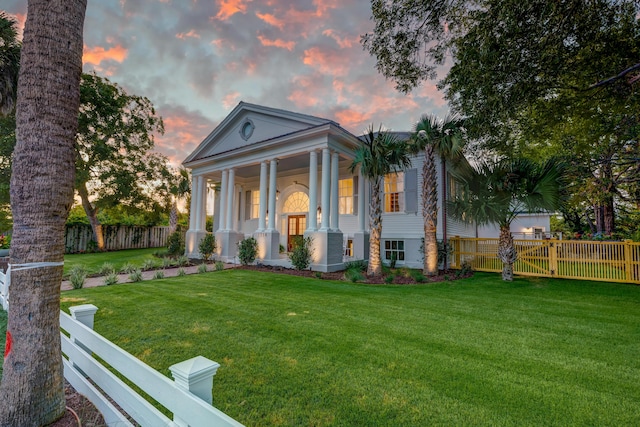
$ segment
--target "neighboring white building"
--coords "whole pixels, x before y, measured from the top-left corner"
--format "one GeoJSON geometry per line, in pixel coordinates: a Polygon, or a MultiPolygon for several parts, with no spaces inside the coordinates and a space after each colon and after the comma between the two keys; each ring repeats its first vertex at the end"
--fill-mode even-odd
{"type": "MultiPolygon", "coordinates": [[[[552,214],[547,212],[539,213],[531,213],[523,212],[518,215],[511,224],[510,228],[513,238],[518,239],[543,239],[551,237],[550,219],[552,214]]],[[[478,237],[485,238],[493,238],[499,235],[499,227],[493,223],[488,225],[478,226],[478,237]]]]}
{"type": "MultiPolygon", "coordinates": [[[[332,120],[241,102],[186,159],[183,164],[192,171],[191,216],[186,238],[187,257],[199,258],[198,243],[205,234],[207,195],[211,182],[219,188],[215,195],[214,227],[217,244],[217,257],[223,261],[237,262],[237,243],[246,237],[254,237],[258,242],[258,260],[263,264],[286,265],[286,257],[278,248],[290,248],[292,237],[301,235],[313,238],[313,258],[311,268],[318,271],[336,271],[342,269],[345,259],[368,259],[369,220],[369,184],[357,174],[349,172],[354,150],[362,141],[332,120]]],[[[398,265],[422,267],[421,240],[424,235],[420,201],[422,154],[412,159],[412,167],[401,173],[385,177],[383,201],[383,227],[381,245],[382,260],[387,262],[395,255],[398,265]]],[[[475,237],[477,227],[447,218],[447,236],[475,237]]],[[[443,219],[439,210],[437,239],[442,239],[443,219]]],[[[398,133],[406,138],[409,133],[398,133]]],[[[441,170],[438,159],[437,170],[441,170]]]]}

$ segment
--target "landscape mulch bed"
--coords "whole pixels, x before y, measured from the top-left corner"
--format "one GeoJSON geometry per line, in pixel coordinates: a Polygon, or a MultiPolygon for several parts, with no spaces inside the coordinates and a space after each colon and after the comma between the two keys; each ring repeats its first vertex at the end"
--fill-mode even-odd
{"type": "MultiPolygon", "coordinates": [[[[393,274],[393,281],[389,283],[386,278],[389,275],[371,276],[364,275],[365,279],[357,282],[368,284],[391,284],[404,285],[421,284],[453,280],[472,276],[472,273],[461,274],[456,270],[440,270],[438,276],[425,277],[424,282],[417,282],[414,278],[401,274],[398,269],[393,274]]],[[[256,271],[277,273],[293,275],[303,277],[315,278],[325,280],[342,280],[349,281],[345,277],[345,271],[321,273],[309,270],[298,270],[275,266],[266,266],[239,266],[234,268],[256,271]]]]}

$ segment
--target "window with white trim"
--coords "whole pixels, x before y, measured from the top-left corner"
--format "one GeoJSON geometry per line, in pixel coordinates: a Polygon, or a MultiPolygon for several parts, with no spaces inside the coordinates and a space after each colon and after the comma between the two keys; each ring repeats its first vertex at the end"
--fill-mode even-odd
{"type": "Polygon", "coordinates": [[[385,260],[393,260],[395,255],[395,260],[400,261],[404,261],[405,257],[404,246],[404,240],[384,240],[384,252],[385,260]]]}
{"type": "Polygon", "coordinates": [[[399,173],[385,175],[384,180],[384,212],[402,212],[404,209],[404,172],[397,172],[399,173]]]}
{"type": "Polygon", "coordinates": [[[257,218],[259,218],[259,212],[260,194],[259,190],[252,190],[251,193],[251,199],[250,214],[252,219],[257,218]]]}
{"type": "Polygon", "coordinates": [[[353,199],[354,201],[353,192],[353,178],[339,180],[339,191],[338,198],[339,210],[339,214],[353,214],[353,199]]]}

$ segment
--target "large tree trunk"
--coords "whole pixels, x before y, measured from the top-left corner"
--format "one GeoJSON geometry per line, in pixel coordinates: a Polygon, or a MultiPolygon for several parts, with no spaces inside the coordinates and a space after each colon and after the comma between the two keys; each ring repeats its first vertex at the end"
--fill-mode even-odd
{"type": "Polygon", "coordinates": [[[65,404],[59,327],[61,264],[64,254],[64,226],[73,201],[74,181],[74,146],[79,104],[79,86],[82,64],[82,32],[86,3],[82,0],[30,0],[24,34],[18,92],[17,115],[17,142],[14,155],[10,195],[14,223],[10,259],[13,268],[8,315],[7,340],[0,393],[0,426],[39,426],[51,423],[64,413],[65,404]],[[29,263],[50,262],[42,266],[29,263]]]}
{"type": "Polygon", "coordinates": [[[438,274],[438,253],[437,238],[436,234],[437,230],[437,177],[435,163],[434,149],[433,144],[428,143],[425,148],[424,161],[422,171],[422,179],[423,181],[422,190],[424,232],[424,260],[423,273],[428,276],[433,276],[438,274]]]}
{"type": "Polygon", "coordinates": [[[513,281],[513,265],[517,259],[517,254],[509,226],[500,226],[500,231],[498,249],[498,257],[503,263],[502,277],[504,281],[513,281]]]}
{"type": "Polygon", "coordinates": [[[178,209],[177,202],[174,201],[171,208],[169,220],[169,234],[171,234],[176,231],[177,227],[178,217],[178,209]]]}
{"type": "Polygon", "coordinates": [[[97,216],[98,210],[94,208],[89,199],[88,191],[86,187],[86,183],[79,185],[77,189],[84,209],[92,228],[93,236],[96,243],[96,246],[99,251],[103,251],[105,247],[103,228],[97,216]]]}
{"type": "Polygon", "coordinates": [[[370,206],[370,241],[368,269],[367,273],[370,275],[380,275],[382,271],[381,249],[380,249],[382,225],[381,196],[380,196],[381,178],[372,180],[372,190],[370,206]]]}
{"type": "Polygon", "coordinates": [[[441,186],[442,202],[442,226],[443,236],[442,240],[443,246],[443,269],[446,271],[448,268],[448,250],[447,227],[447,190],[448,182],[447,177],[446,158],[443,156],[441,156],[441,178],[440,182],[441,186]]]}

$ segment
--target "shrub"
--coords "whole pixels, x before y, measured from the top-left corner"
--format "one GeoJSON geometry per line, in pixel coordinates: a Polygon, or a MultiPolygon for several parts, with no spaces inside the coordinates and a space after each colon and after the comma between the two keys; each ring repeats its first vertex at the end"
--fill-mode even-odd
{"type": "Polygon", "coordinates": [[[204,236],[199,245],[199,252],[205,261],[207,261],[211,258],[214,253],[216,249],[216,243],[215,236],[209,233],[204,236]]]}
{"type": "Polygon", "coordinates": [[[345,279],[350,281],[354,283],[356,282],[363,281],[365,280],[365,276],[362,271],[358,268],[351,268],[346,270],[344,275],[345,279]]]}
{"type": "Polygon", "coordinates": [[[106,276],[115,273],[115,268],[113,264],[106,262],[101,265],[101,266],[99,270],[99,274],[102,275],[106,276]]]}
{"type": "Polygon", "coordinates": [[[385,277],[384,281],[388,284],[392,284],[394,279],[394,277],[393,275],[389,275],[385,277]]]}
{"type": "Polygon", "coordinates": [[[207,271],[207,264],[203,263],[198,266],[197,271],[199,273],[206,273],[207,271]]]}
{"type": "Polygon", "coordinates": [[[357,269],[361,272],[365,272],[367,270],[368,266],[368,262],[365,260],[354,260],[356,261],[351,261],[344,264],[345,268],[345,270],[357,269]]]}
{"type": "Polygon", "coordinates": [[[312,237],[303,238],[305,237],[299,237],[294,239],[292,251],[289,254],[289,259],[296,270],[303,270],[308,268],[311,262],[312,250],[311,251],[312,237]]]}
{"type": "Polygon", "coordinates": [[[224,270],[224,263],[221,261],[216,261],[215,265],[215,269],[216,271],[220,271],[224,270]]]}
{"type": "Polygon", "coordinates": [[[163,258],[167,256],[168,254],[168,250],[166,249],[158,249],[153,252],[153,256],[159,258],[163,258]]]}
{"type": "Polygon", "coordinates": [[[189,258],[183,255],[178,257],[177,257],[175,261],[175,264],[179,266],[187,266],[189,263],[189,258]]]}
{"type": "Polygon", "coordinates": [[[390,267],[391,269],[395,269],[397,261],[397,256],[396,252],[392,252],[391,255],[390,263],[390,267]]]}
{"type": "Polygon", "coordinates": [[[167,242],[167,250],[168,254],[172,256],[176,256],[184,254],[185,250],[185,244],[184,235],[179,231],[175,231],[169,235],[167,242]]]}
{"type": "Polygon", "coordinates": [[[257,254],[257,242],[255,238],[251,237],[240,241],[239,246],[238,254],[239,260],[242,265],[248,265],[255,261],[257,254]]]}
{"type": "Polygon", "coordinates": [[[164,273],[165,272],[161,270],[157,270],[154,274],[153,279],[163,279],[165,277],[164,273]]]}
{"type": "Polygon", "coordinates": [[[143,263],[141,269],[145,271],[150,270],[156,269],[159,265],[159,262],[155,260],[151,259],[145,259],[143,263]]]}
{"type": "Polygon", "coordinates": [[[180,267],[178,270],[177,275],[179,277],[185,276],[186,274],[186,272],[184,268],[180,267]]]}
{"type": "Polygon", "coordinates": [[[163,268],[165,268],[170,267],[174,265],[174,261],[170,258],[166,257],[168,258],[163,258],[162,263],[163,268]]]}
{"type": "Polygon", "coordinates": [[[70,272],[69,279],[74,290],[75,289],[81,289],[84,285],[87,274],[83,267],[79,266],[74,266],[70,272]]]}
{"type": "Polygon", "coordinates": [[[279,253],[284,253],[286,250],[285,246],[281,244],[279,246],[279,253]]]}
{"type": "Polygon", "coordinates": [[[410,277],[416,282],[418,283],[422,283],[426,281],[426,278],[420,270],[411,269],[409,272],[410,277]]]}
{"type": "Polygon", "coordinates": [[[129,280],[132,282],[139,282],[143,280],[143,278],[141,270],[137,269],[135,270],[129,274],[129,280]]]}
{"type": "Polygon", "coordinates": [[[119,280],[118,275],[114,272],[112,272],[104,277],[104,281],[103,283],[108,286],[109,285],[111,285],[118,284],[119,280]]]}
{"type": "Polygon", "coordinates": [[[459,277],[470,275],[473,271],[471,264],[467,261],[463,261],[460,268],[456,273],[456,276],[459,277]]]}
{"type": "Polygon", "coordinates": [[[137,267],[131,263],[127,262],[120,268],[120,272],[124,274],[127,274],[135,272],[137,269],[137,267]]]}

